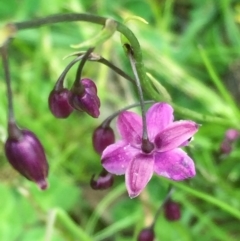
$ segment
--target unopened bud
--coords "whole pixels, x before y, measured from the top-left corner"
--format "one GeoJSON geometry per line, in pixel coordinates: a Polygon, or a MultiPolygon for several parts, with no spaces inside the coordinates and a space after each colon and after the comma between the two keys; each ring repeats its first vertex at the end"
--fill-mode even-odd
{"type": "Polygon", "coordinates": [[[154,232],[152,228],[146,228],[142,230],[141,231],[138,236],[137,239],[139,241],[153,241],[154,239],[154,232]]]}
{"type": "Polygon", "coordinates": [[[98,180],[94,180],[94,174],[92,177],[90,183],[90,187],[91,185],[92,189],[97,190],[102,190],[110,188],[113,184],[114,183],[114,179],[113,174],[109,173],[104,169],[103,169],[101,173],[99,175],[97,179],[98,180]]]}
{"type": "Polygon", "coordinates": [[[5,153],[7,158],[9,162],[13,167],[15,169],[21,174],[28,179],[36,183],[39,187],[39,188],[43,190],[47,188],[48,184],[46,179],[48,174],[48,165],[44,151],[43,147],[38,139],[34,133],[28,130],[22,130],[18,129],[16,125],[11,124],[9,127],[9,136],[5,144],[5,153]]]}
{"type": "Polygon", "coordinates": [[[65,88],[61,89],[63,90],[52,90],[49,96],[49,101],[48,99],[49,107],[49,108],[52,114],[57,118],[66,118],[72,113],[73,109],[71,105],[69,103],[69,90],[65,88]]]}
{"type": "Polygon", "coordinates": [[[97,127],[93,133],[92,139],[93,145],[94,148],[97,153],[102,154],[102,153],[106,147],[115,142],[115,138],[113,130],[110,126],[105,127],[99,126],[98,129],[97,127]]]}
{"type": "Polygon", "coordinates": [[[84,79],[80,80],[79,85],[78,87],[74,86],[73,87],[71,91],[70,99],[70,103],[75,110],[83,111],[87,113],[91,116],[95,118],[97,118],[100,114],[99,107],[100,109],[100,101],[97,95],[97,88],[95,84],[92,80],[88,79],[84,79]]]}
{"type": "Polygon", "coordinates": [[[225,134],[226,141],[227,139],[229,142],[233,142],[239,138],[240,136],[240,132],[238,130],[234,129],[228,129],[225,134]]]}
{"type": "Polygon", "coordinates": [[[232,147],[230,142],[226,140],[223,140],[223,141],[220,146],[220,151],[222,154],[226,154],[226,155],[230,154],[231,150],[232,152],[232,147]]]}
{"type": "Polygon", "coordinates": [[[171,221],[175,221],[179,220],[181,216],[181,212],[179,203],[175,202],[171,200],[169,200],[164,206],[164,213],[167,220],[171,221]]]}

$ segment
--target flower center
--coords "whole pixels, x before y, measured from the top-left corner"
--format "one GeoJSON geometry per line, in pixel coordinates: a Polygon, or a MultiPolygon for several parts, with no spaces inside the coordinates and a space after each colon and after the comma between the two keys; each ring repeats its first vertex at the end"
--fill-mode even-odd
{"type": "Polygon", "coordinates": [[[142,144],[141,148],[144,153],[149,153],[153,151],[154,149],[154,144],[147,139],[142,139],[142,144]]]}

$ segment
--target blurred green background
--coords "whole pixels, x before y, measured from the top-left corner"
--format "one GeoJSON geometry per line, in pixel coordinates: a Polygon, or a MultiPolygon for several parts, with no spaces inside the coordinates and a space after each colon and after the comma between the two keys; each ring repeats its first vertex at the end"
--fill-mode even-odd
{"type": "MultiPolygon", "coordinates": [[[[85,12],[113,18],[122,22],[128,17],[136,15],[148,21],[149,25],[136,21],[130,21],[126,24],[135,34],[141,44],[146,71],[152,75],[156,82],[165,87],[176,107],[176,119],[193,119],[202,125],[193,142],[186,150],[196,163],[197,175],[192,180],[172,184],[177,188],[172,198],[181,204],[182,218],[177,222],[168,222],[161,213],[155,226],[156,240],[173,241],[227,241],[240,240],[240,156],[239,141],[234,142],[232,153],[223,155],[219,150],[227,128],[239,128],[240,113],[239,109],[240,97],[240,2],[231,0],[102,0],[66,0],[9,0],[0,2],[0,22],[1,26],[8,22],[18,22],[57,13],[85,12]],[[200,116],[188,113],[180,108],[185,108],[193,111],[200,116]]],[[[0,72],[0,137],[1,141],[0,162],[0,205],[1,209],[0,222],[0,241],[68,241],[135,240],[140,230],[149,225],[166,194],[170,181],[156,176],[150,182],[145,190],[139,197],[132,200],[126,194],[123,176],[116,177],[114,187],[105,191],[95,191],[90,188],[89,181],[92,175],[101,172],[100,158],[93,150],[91,140],[93,130],[111,113],[137,101],[135,90],[128,82],[106,67],[97,63],[87,63],[83,75],[96,81],[101,101],[101,115],[99,119],[93,119],[83,113],[75,113],[65,120],[55,119],[48,110],[48,96],[55,82],[69,61],[62,58],[72,52],[70,45],[82,42],[95,35],[101,30],[100,26],[84,22],[57,24],[36,29],[20,31],[9,48],[10,66],[16,116],[19,126],[32,130],[40,139],[45,149],[50,166],[49,189],[43,192],[38,190],[34,183],[28,182],[11,168],[4,155],[3,147],[6,136],[6,114],[7,108],[5,83],[2,68],[0,72]]],[[[132,75],[129,63],[121,46],[119,32],[95,51],[132,75]]],[[[70,86],[75,76],[76,67],[73,67],[67,77],[67,86],[70,86]]]]}

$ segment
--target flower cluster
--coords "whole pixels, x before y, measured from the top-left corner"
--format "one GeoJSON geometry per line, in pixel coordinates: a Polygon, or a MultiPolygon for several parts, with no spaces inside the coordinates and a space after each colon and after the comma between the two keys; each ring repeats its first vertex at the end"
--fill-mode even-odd
{"type": "MultiPolygon", "coordinates": [[[[134,79],[108,61],[93,53],[95,46],[89,48],[85,53],[73,53],[78,56],[69,63],[59,77],[49,95],[48,102],[49,108],[52,114],[57,118],[68,118],[74,110],[84,112],[94,118],[98,118],[100,114],[100,101],[97,91],[97,87],[94,81],[88,78],[82,78],[82,70],[88,60],[98,61],[105,64],[124,77],[134,83],[139,95],[139,102],[138,104],[141,108],[141,117],[133,112],[129,111],[130,107],[116,113],[110,118],[108,118],[94,131],[92,140],[95,151],[101,155],[101,162],[104,169],[99,175],[97,180],[91,179],[91,186],[95,189],[104,189],[113,185],[113,174],[117,175],[121,175],[125,174],[125,180],[128,193],[131,198],[138,196],[145,187],[155,172],[158,175],[178,181],[195,176],[195,167],[193,161],[181,148],[187,145],[198,130],[198,125],[192,121],[174,121],[173,109],[168,103],[154,103],[145,114],[145,104],[143,92],[141,85],[139,70],[136,66],[136,56],[130,43],[126,43],[124,46],[134,74],[134,79]],[[64,81],[68,72],[77,61],[79,64],[75,79],[70,88],[65,87],[64,81]],[[122,139],[116,142],[114,132],[110,125],[111,120],[117,116],[117,128],[122,139]]],[[[14,117],[11,92],[9,73],[6,56],[2,50],[3,60],[8,91],[9,113],[9,123],[8,138],[6,142],[5,149],[6,155],[11,165],[24,176],[28,179],[37,183],[41,189],[45,189],[47,185],[48,166],[43,147],[34,133],[28,130],[22,130],[17,127],[14,117]]],[[[116,29],[116,23],[112,19],[106,22],[107,32],[112,34],[116,29]]]]}

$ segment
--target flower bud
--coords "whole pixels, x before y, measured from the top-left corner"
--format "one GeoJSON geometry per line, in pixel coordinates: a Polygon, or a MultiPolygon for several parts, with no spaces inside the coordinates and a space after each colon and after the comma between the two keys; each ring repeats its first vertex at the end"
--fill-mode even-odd
{"type": "Polygon", "coordinates": [[[43,190],[47,188],[48,184],[46,179],[48,174],[48,165],[44,151],[43,147],[38,139],[34,133],[28,130],[22,130],[18,129],[16,125],[9,126],[9,136],[5,144],[5,153],[7,158],[9,162],[13,167],[15,169],[21,174],[28,179],[36,183],[39,187],[39,188],[43,190]],[[14,135],[10,134],[14,133],[14,135]]]}
{"type": "Polygon", "coordinates": [[[226,140],[223,140],[220,146],[220,153],[223,154],[227,155],[231,153],[232,150],[232,146],[230,142],[226,140]]]}
{"type": "Polygon", "coordinates": [[[152,228],[146,228],[142,230],[141,231],[138,236],[137,239],[139,241],[153,241],[154,239],[154,232],[152,228]]]}
{"type": "Polygon", "coordinates": [[[90,181],[90,186],[93,188],[91,189],[98,190],[102,190],[110,188],[113,184],[114,183],[114,179],[113,174],[108,173],[104,168],[101,173],[100,172],[99,176],[97,180],[94,180],[94,174],[92,177],[90,181]]]}
{"type": "Polygon", "coordinates": [[[70,97],[70,103],[74,109],[81,111],[84,111],[94,118],[97,118],[100,114],[99,107],[100,109],[100,101],[97,95],[97,88],[95,84],[92,80],[88,79],[83,79],[79,81],[79,86],[73,86],[70,97]]]}
{"type": "Polygon", "coordinates": [[[93,133],[92,140],[95,151],[101,155],[105,148],[111,144],[112,144],[115,142],[115,138],[113,130],[110,126],[105,127],[99,126],[98,129],[97,127],[93,133]]]}
{"type": "Polygon", "coordinates": [[[49,96],[48,102],[50,111],[51,111],[53,115],[57,118],[66,118],[72,113],[73,109],[71,105],[69,103],[69,95],[70,91],[68,89],[64,88],[60,90],[52,90],[49,96]]]}
{"type": "Polygon", "coordinates": [[[164,206],[164,210],[165,218],[170,221],[175,221],[179,220],[181,216],[181,212],[179,203],[175,202],[171,200],[169,200],[164,206]]]}
{"type": "Polygon", "coordinates": [[[239,138],[240,134],[238,130],[234,129],[228,129],[225,134],[225,137],[227,141],[232,142],[233,142],[239,138]]]}

